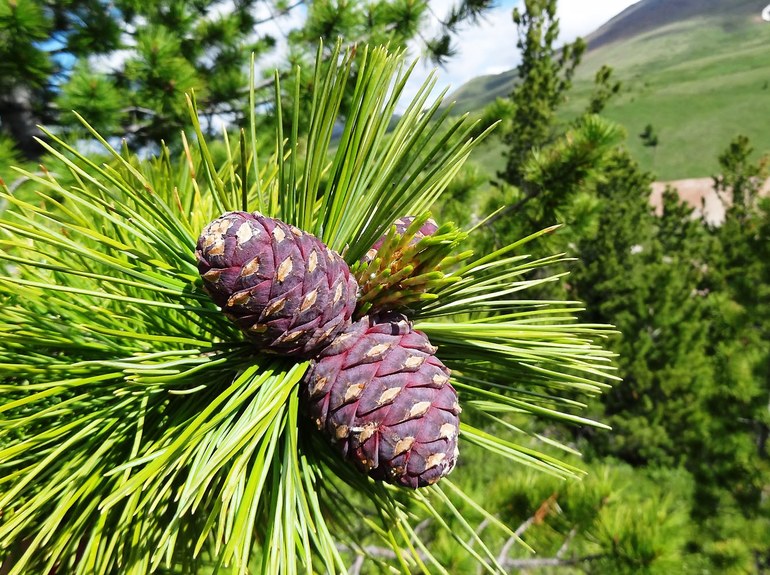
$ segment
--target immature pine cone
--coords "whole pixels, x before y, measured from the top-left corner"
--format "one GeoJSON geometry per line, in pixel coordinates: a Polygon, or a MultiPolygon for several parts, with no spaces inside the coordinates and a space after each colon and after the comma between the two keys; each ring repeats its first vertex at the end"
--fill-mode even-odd
{"type": "MultiPolygon", "coordinates": [[[[409,243],[410,246],[415,244],[425,237],[434,234],[438,229],[437,223],[431,217],[419,229],[409,243]]],[[[387,237],[387,233],[381,236],[372,246],[367,252],[361,260],[366,263],[371,262],[376,256],[379,249],[383,244],[387,237]]],[[[403,236],[406,231],[415,219],[415,216],[405,216],[396,220],[393,224],[395,226],[397,234],[403,236]]]]}

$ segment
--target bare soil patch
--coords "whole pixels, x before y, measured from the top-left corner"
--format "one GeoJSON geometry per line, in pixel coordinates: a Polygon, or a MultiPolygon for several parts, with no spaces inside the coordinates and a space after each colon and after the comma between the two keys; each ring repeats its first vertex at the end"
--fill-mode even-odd
{"type": "MultiPolygon", "coordinates": [[[[653,182],[650,202],[659,215],[662,211],[662,195],[666,187],[670,186],[676,189],[681,199],[695,209],[695,216],[703,215],[710,224],[719,224],[724,220],[725,206],[722,200],[713,189],[714,183],[712,178],[692,178],[662,182],[653,182]]],[[[770,194],[770,179],[768,179],[762,189],[762,195],[770,194]]]]}

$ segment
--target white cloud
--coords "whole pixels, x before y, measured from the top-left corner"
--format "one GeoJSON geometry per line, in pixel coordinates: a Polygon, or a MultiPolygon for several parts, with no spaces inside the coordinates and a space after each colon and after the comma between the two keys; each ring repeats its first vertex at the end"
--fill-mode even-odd
{"type": "Polygon", "coordinates": [[[127,60],[135,56],[136,50],[132,48],[115,50],[105,55],[98,55],[90,56],[88,61],[89,68],[92,72],[108,74],[115,73],[123,69],[127,60]]]}
{"type": "MultiPolygon", "coordinates": [[[[520,59],[516,46],[516,33],[512,18],[512,9],[517,2],[503,0],[476,26],[466,26],[456,41],[459,51],[438,74],[437,91],[450,86],[450,93],[478,75],[496,74],[514,68],[520,59]]],[[[558,14],[560,21],[560,41],[569,42],[580,36],[586,36],[611,18],[639,0],[559,0],[558,5],[558,14]]],[[[425,61],[418,64],[405,90],[404,102],[414,94],[433,68],[430,62],[425,61]]],[[[444,16],[453,4],[453,0],[433,0],[430,4],[432,11],[440,17],[444,16]]],[[[432,31],[437,29],[437,23],[433,23],[432,31]]]]}
{"type": "Polygon", "coordinates": [[[274,38],[276,42],[275,48],[257,63],[259,71],[270,71],[284,62],[289,51],[287,35],[293,30],[301,27],[307,17],[307,8],[303,5],[296,7],[284,15],[274,14],[268,3],[259,3],[254,17],[263,22],[256,27],[256,33],[259,37],[270,36],[274,38]]]}
{"type": "Polygon", "coordinates": [[[558,10],[560,22],[561,39],[566,42],[573,40],[579,36],[586,36],[629,6],[638,2],[640,0],[593,0],[589,3],[583,0],[560,0],[558,10]]]}

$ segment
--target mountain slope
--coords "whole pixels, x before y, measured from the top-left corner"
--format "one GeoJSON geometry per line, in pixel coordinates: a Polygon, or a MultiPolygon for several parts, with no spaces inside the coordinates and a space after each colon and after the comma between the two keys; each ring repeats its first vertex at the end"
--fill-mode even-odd
{"type": "Polygon", "coordinates": [[[477,110],[485,106],[497,98],[507,97],[511,93],[517,74],[515,69],[496,74],[478,76],[464,84],[449,96],[446,100],[456,102],[455,113],[461,113],[477,110]]]}
{"type": "MultiPolygon", "coordinates": [[[[660,179],[709,176],[717,172],[717,157],[739,133],[748,136],[758,151],[770,151],[770,135],[766,121],[770,106],[770,63],[767,48],[770,43],[770,24],[762,21],[759,15],[767,0],[749,2],[737,0],[700,0],[711,9],[688,18],[681,17],[672,22],[592,50],[587,54],[577,75],[571,100],[565,108],[565,117],[578,112],[591,93],[593,76],[602,64],[611,65],[623,86],[622,92],[607,107],[605,115],[623,124],[629,132],[628,146],[645,168],[654,171],[660,179]],[[660,138],[657,148],[645,148],[638,136],[649,123],[660,138]]],[[[649,10],[661,0],[647,0],[636,6],[649,10]]]]}
{"type": "Polygon", "coordinates": [[[766,4],[764,0],[644,0],[629,7],[588,36],[589,49],[593,50],[614,42],[625,41],[641,34],[659,29],[675,23],[699,18],[720,19],[726,24],[735,19],[741,20],[746,18],[758,17],[766,4]]]}
{"type": "MultiPolygon", "coordinates": [[[[565,120],[582,110],[591,92],[593,76],[600,65],[609,64],[623,84],[621,94],[612,100],[605,113],[625,126],[629,131],[628,145],[645,168],[654,171],[660,179],[708,176],[716,172],[716,157],[738,133],[748,135],[758,151],[770,150],[770,130],[766,130],[766,118],[770,110],[770,61],[766,47],[770,44],[770,23],[761,21],[760,14],[768,0],[644,0],[628,8],[588,37],[589,50],[575,77],[575,88],[563,112],[565,120]],[[657,148],[645,148],[637,136],[649,123],[660,137],[657,148]]],[[[491,78],[475,79],[457,91],[458,110],[477,110],[496,96],[509,93],[513,85],[515,70],[491,78]],[[484,86],[491,82],[497,89],[485,93],[484,86]]]]}

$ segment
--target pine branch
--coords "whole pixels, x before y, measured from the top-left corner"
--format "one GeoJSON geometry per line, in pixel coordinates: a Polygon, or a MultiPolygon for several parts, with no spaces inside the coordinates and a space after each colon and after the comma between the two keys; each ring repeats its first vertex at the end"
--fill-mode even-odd
{"type": "Polygon", "coordinates": [[[285,16],[300,6],[305,4],[307,0],[296,0],[294,3],[287,6],[276,13],[274,13],[270,9],[270,15],[262,19],[255,20],[254,25],[256,26],[274,21],[279,18],[285,16]]]}
{"type": "Polygon", "coordinates": [[[479,228],[490,228],[495,223],[501,219],[508,216],[520,212],[531,200],[539,198],[545,190],[544,188],[535,188],[527,186],[527,190],[519,201],[512,205],[506,206],[499,210],[493,215],[487,218],[480,224],[479,228]]]}
{"type": "MultiPolygon", "coordinates": [[[[279,77],[275,86],[276,133],[271,154],[260,156],[254,105],[240,141],[207,142],[192,95],[189,100],[194,138],[185,136],[178,159],[164,146],[157,158],[141,159],[115,148],[86,122],[83,127],[103,147],[107,157],[91,158],[48,130],[43,146],[57,164],[56,173],[20,171],[27,187],[34,187],[34,201],[3,184],[0,199],[7,204],[0,217],[0,293],[5,309],[0,321],[0,414],[0,455],[5,473],[0,485],[0,548],[29,544],[10,567],[10,573],[62,571],[102,575],[120,569],[140,573],[168,568],[193,573],[208,556],[221,568],[245,573],[256,545],[264,573],[341,572],[350,561],[357,570],[363,562],[343,554],[364,554],[379,562],[397,564],[406,572],[445,570],[432,548],[434,533],[443,533],[488,573],[504,573],[500,560],[481,536],[489,524],[514,539],[518,535],[446,477],[439,484],[408,491],[368,476],[334,451],[335,440],[315,432],[299,404],[310,385],[308,359],[270,354],[226,316],[202,288],[210,275],[199,267],[213,221],[226,212],[259,210],[266,221],[284,220],[274,241],[314,235],[348,260],[334,259],[343,271],[363,257],[398,218],[413,213],[419,226],[479,140],[471,138],[472,126],[442,111],[441,98],[429,101],[434,79],[428,79],[393,129],[391,120],[412,68],[400,52],[364,47],[345,51],[339,43],[329,51],[338,66],[326,66],[319,47],[308,111],[300,108],[295,82],[289,111],[279,77]],[[351,91],[353,100],[335,145],[341,106],[351,91]],[[466,508],[481,517],[480,525],[466,517],[466,508]]],[[[429,298],[408,310],[422,334],[413,333],[430,357],[436,343],[453,376],[442,370],[429,381],[447,391],[453,413],[461,397],[467,411],[507,429],[506,414],[522,413],[577,425],[603,426],[580,415],[581,397],[597,395],[613,380],[611,355],[597,343],[612,331],[606,326],[576,323],[577,302],[526,300],[525,291],[555,278],[530,277],[544,267],[565,261],[561,254],[533,260],[519,251],[547,229],[473,260],[461,249],[466,234],[448,226],[414,244],[393,242],[421,271],[409,278],[409,264],[395,272],[400,289],[419,286],[429,298]]],[[[581,476],[581,469],[529,444],[546,439],[531,431],[524,445],[469,423],[442,425],[440,440],[454,448],[459,433],[462,449],[480,449],[564,478],[581,476]]],[[[285,278],[301,260],[283,260],[275,274],[285,278]]],[[[238,228],[237,240],[255,237],[238,228]]]]}

